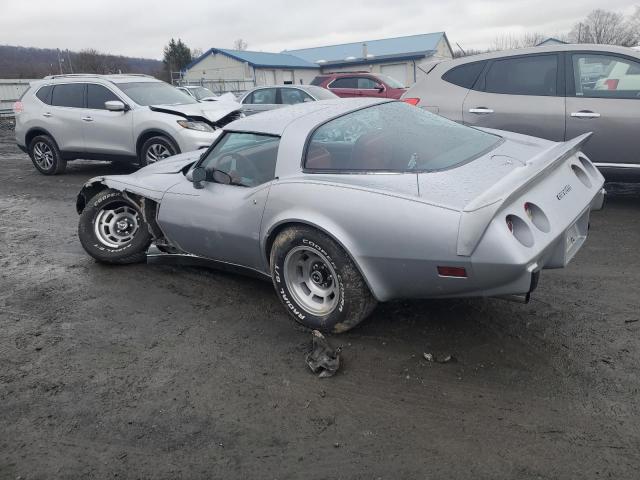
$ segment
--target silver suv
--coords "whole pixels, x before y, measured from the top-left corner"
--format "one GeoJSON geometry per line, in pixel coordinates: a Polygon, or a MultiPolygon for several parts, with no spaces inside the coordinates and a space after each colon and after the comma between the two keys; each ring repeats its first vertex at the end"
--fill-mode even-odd
{"type": "Polygon", "coordinates": [[[18,146],[29,154],[37,170],[46,175],[63,173],[67,161],[79,158],[128,162],[143,166],[175,154],[209,147],[221,127],[242,116],[239,104],[233,101],[215,102],[200,102],[170,85],[148,75],[75,75],[53,76],[31,83],[30,88],[14,106],[16,117],[15,135],[18,146]]]}

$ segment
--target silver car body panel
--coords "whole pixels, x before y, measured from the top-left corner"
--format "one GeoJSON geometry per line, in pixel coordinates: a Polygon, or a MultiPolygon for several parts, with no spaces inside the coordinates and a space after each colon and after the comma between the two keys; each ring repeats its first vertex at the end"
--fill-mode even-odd
{"type": "Polygon", "coordinates": [[[563,144],[506,132],[495,132],[504,138],[493,150],[466,164],[439,172],[355,174],[343,173],[308,173],[301,167],[306,140],[317,127],[338,116],[389,100],[368,98],[310,103],[238,120],[226,126],[224,131],[261,133],[281,136],[274,180],[253,188],[209,183],[197,190],[183,173],[200,157],[196,153],[182,155],[143,169],[131,175],[92,178],[80,195],[79,206],[100,184],[153,199],[160,204],[156,219],[168,242],[186,254],[243,267],[269,275],[269,244],[281,227],[292,224],[308,224],[328,234],[348,252],[376,298],[382,301],[398,298],[493,296],[529,293],[534,277],[544,268],[561,268],[573,257],[586,238],[590,209],[602,204],[604,178],[579,151],[587,135],[563,144]],[[526,203],[532,203],[544,212],[549,222],[544,231],[535,228],[524,212],[526,203]],[[525,246],[508,230],[507,216],[517,215],[530,233],[525,246]],[[464,267],[468,277],[458,278],[439,275],[438,266],[464,267]]]}

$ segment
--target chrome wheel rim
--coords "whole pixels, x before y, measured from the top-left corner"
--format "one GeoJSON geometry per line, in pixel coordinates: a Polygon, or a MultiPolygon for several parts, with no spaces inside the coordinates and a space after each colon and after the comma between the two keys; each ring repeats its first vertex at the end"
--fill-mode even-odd
{"type": "Polygon", "coordinates": [[[299,306],[312,315],[321,316],[330,314],[338,306],[339,296],[339,288],[338,277],[331,263],[322,253],[305,246],[300,246],[291,250],[285,258],[284,265],[285,282],[288,290],[299,306]]]}
{"type": "Polygon", "coordinates": [[[147,149],[146,156],[146,160],[147,164],[151,164],[168,157],[172,155],[169,149],[165,146],[161,144],[153,144],[147,149]]]}
{"type": "Polygon", "coordinates": [[[44,142],[38,142],[34,145],[33,152],[33,157],[35,162],[41,169],[45,170],[49,170],[53,167],[54,163],[54,156],[52,148],[44,142]]]}
{"type": "Polygon", "coordinates": [[[102,244],[110,248],[120,248],[126,245],[132,241],[139,227],[139,216],[137,211],[129,205],[120,205],[109,209],[105,208],[99,212],[94,224],[96,238],[102,244]]]}

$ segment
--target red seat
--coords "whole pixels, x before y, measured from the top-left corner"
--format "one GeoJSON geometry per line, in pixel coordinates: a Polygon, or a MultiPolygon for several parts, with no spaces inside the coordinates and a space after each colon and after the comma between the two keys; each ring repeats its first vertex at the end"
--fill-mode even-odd
{"type": "Polygon", "coordinates": [[[330,152],[324,147],[320,145],[312,143],[309,148],[307,154],[305,166],[306,168],[315,169],[331,169],[333,165],[332,164],[332,157],[330,152]]]}

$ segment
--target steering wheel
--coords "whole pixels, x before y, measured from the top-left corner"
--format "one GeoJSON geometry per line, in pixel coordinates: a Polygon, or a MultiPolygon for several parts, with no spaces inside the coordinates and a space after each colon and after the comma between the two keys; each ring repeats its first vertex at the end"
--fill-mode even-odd
{"type": "Polygon", "coordinates": [[[226,163],[224,159],[229,158],[229,167],[228,172],[234,181],[238,179],[238,167],[242,168],[247,175],[243,175],[251,178],[257,181],[260,177],[260,172],[251,161],[248,160],[247,157],[235,152],[231,152],[223,155],[218,163],[219,167],[226,163]],[[231,163],[235,159],[235,166],[231,163]],[[233,176],[234,171],[237,175],[233,176]]]}

